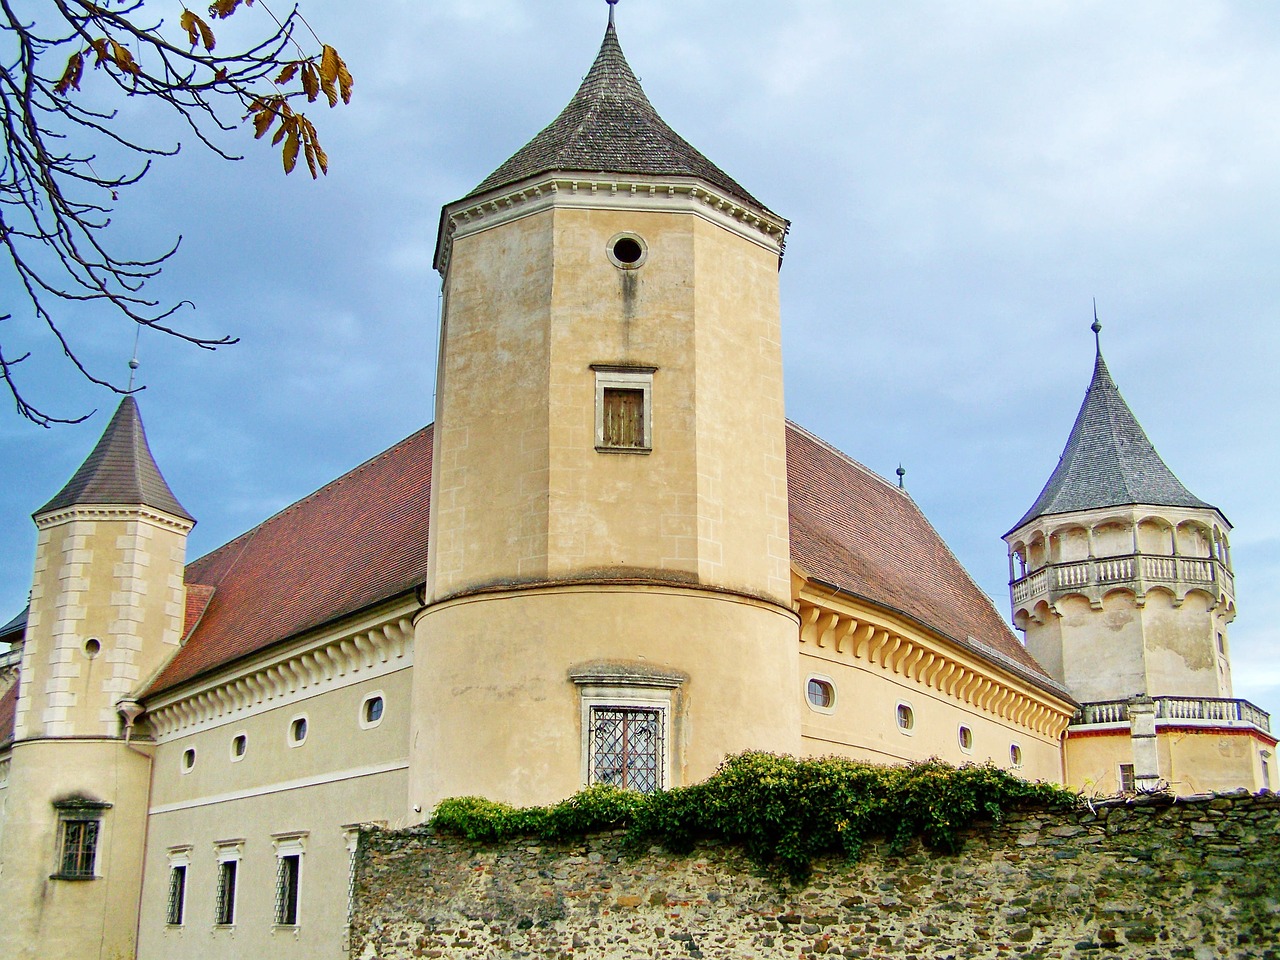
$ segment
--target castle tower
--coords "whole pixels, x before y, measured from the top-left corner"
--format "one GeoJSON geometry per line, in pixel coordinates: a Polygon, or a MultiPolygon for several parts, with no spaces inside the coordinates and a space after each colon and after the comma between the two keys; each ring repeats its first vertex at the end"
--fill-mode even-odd
{"type": "Polygon", "coordinates": [[[553,801],[597,781],[646,790],[706,777],[725,754],[750,747],[796,750],[799,706],[791,685],[775,681],[797,673],[796,619],[791,607],[778,276],[787,224],[674,132],[655,112],[623,56],[611,17],[598,58],[561,115],[466,197],[444,208],[436,256],[445,294],[434,445],[427,608],[418,621],[410,806],[424,815],[444,795],[477,794],[517,803],[553,801]]]}
{"type": "Polygon", "coordinates": [[[0,840],[0,899],[5,905],[5,921],[0,926],[0,954],[8,958],[133,956],[150,778],[151,744],[133,738],[133,721],[141,711],[133,698],[155,671],[178,649],[183,618],[185,541],[194,521],[173,496],[151,456],[135,399],[125,397],[92,453],[60,493],[34,514],[38,537],[31,599],[23,642],[7,805],[0,840]]]}
{"type": "Polygon", "coordinates": [[[1230,525],[1220,510],[1190,493],[1159,456],[1111,378],[1099,345],[1090,384],[1058,464],[1034,504],[1007,535],[1014,625],[1025,633],[1026,647],[1083,706],[1067,733],[1066,762],[1068,785],[1101,792],[1154,788],[1166,783],[1179,793],[1265,785],[1274,744],[1265,712],[1232,696],[1227,626],[1236,615],[1229,541],[1230,525]]]}

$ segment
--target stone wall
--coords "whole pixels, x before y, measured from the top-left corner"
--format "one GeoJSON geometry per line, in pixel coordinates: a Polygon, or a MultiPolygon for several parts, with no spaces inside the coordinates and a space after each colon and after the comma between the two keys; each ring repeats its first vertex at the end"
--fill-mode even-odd
{"type": "Polygon", "coordinates": [[[1280,959],[1280,795],[1240,795],[1179,799],[1148,797],[1065,812],[1019,811],[997,826],[982,824],[970,831],[963,854],[943,857],[916,846],[900,858],[869,844],[860,863],[819,862],[808,885],[789,888],[754,867],[734,848],[707,844],[686,858],[655,849],[634,859],[623,852],[620,834],[602,834],[565,846],[528,841],[491,848],[419,828],[398,832],[369,829],[360,836],[354,891],[352,957],[363,959],[444,958],[742,958],[824,955],[855,958],[1239,958],[1280,959]]]}

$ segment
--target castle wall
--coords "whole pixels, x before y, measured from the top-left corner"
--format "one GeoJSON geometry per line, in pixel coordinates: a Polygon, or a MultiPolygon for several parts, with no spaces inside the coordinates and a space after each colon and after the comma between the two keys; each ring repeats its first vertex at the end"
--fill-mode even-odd
{"type": "MultiPolygon", "coordinates": [[[[1156,747],[1159,779],[1178,795],[1185,796],[1243,788],[1253,791],[1275,788],[1277,784],[1274,740],[1260,732],[1246,728],[1216,728],[1212,726],[1180,726],[1161,722],[1157,727],[1156,747]]],[[[1089,796],[1108,796],[1120,792],[1119,765],[1135,763],[1129,724],[1111,730],[1070,733],[1064,744],[1065,786],[1089,796]]]]}
{"type": "Polygon", "coordinates": [[[357,863],[352,956],[361,960],[433,957],[448,960],[513,956],[589,956],[603,960],[692,957],[719,960],[801,955],[957,958],[1122,956],[1128,960],[1166,960],[1170,957],[1273,960],[1280,937],[1280,908],[1275,879],[1280,870],[1280,798],[1272,794],[1176,802],[1152,798],[1055,813],[1025,811],[969,829],[961,856],[942,856],[914,847],[898,858],[871,844],[858,864],[824,861],[804,888],[782,888],[733,849],[707,844],[685,858],[654,850],[635,858],[626,855],[616,834],[560,845],[522,841],[487,848],[426,830],[362,832],[357,863]]]}
{"type": "Polygon", "coordinates": [[[343,958],[352,825],[359,822],[401,823],[406,796],[411,670],[401,669],[258,712],[201,725],[196,732],[165,737],[158,747],[147,842],[138,957],[162,960],[224,956],[343,958]],[[297,924],[276,923],[278,852],[300,853],[297,924]],[[233,924],[215,923],[220,858],[234,858],[238,865],[233,924]],[[176,862],[186,866],[186,888],[182,923],[168,923],[171,870],[176,862]],[[382,697],[382,715],[370,724],[364,706],[373,695],[382,697]],[[292,727],[298,718],[306,718],[307,732],[302,744],[293,744],[292,727]],[[238,757],[234,741],[244,736],[245,750],[238,757]],[[194,764],[188,769],[184,755],[195,750],[194,764]]]}

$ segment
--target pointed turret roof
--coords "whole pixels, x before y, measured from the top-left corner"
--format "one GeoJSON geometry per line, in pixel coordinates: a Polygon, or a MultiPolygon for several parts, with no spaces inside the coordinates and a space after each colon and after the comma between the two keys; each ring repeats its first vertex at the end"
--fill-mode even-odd
{"type": "Polygon", "coordinates": [[[1217,509],[1191,494],[1161,459],[1114,383],[1099,348],[1092,378],[1060,460],[1033,506],[1014,526],[1014,530],[1039,517],[1105,507],[1136,504],[1217,509]]]}
{"type": "Polygon", "coordinates": [[[147,506],[190,521],[195,521],[179,503],[164,479],[150,451],[136,401],[132,396],[125,396],[95,448],[59,494],[35,513],[36,517],[54,510],[81,504],[147,506]]]}
{"type": "Polygon", "coordinates": [[[608,25],[598,56],[574,97],[558,117],[481,183],[469,196],[479,195],[545,172],[604,173],[695,177],[761,209],[768,209],[667,125],[653,108],[623,54],[612,19],[608,25]]]}

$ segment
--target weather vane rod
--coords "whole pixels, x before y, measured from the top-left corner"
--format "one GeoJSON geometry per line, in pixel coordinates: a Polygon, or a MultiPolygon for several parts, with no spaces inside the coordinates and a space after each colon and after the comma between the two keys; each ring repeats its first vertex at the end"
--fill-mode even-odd
{"type": "Polygon", "coordinates": [[[606,0],[609,6],[608,17],[608,22],[610,26],[614,25],[614,9],[618,1],[619,0],[606,0]]]}
{"type": "Polygon", "coordinates": [[[1091,328],[1095,335],[1095,344],[1097,353],[1100,355],[1100,332],[1102,326],[1098,318],[1096,302],[1096,296],[1093,300],[1093,309],[1094,319],[1091,328]]]}

